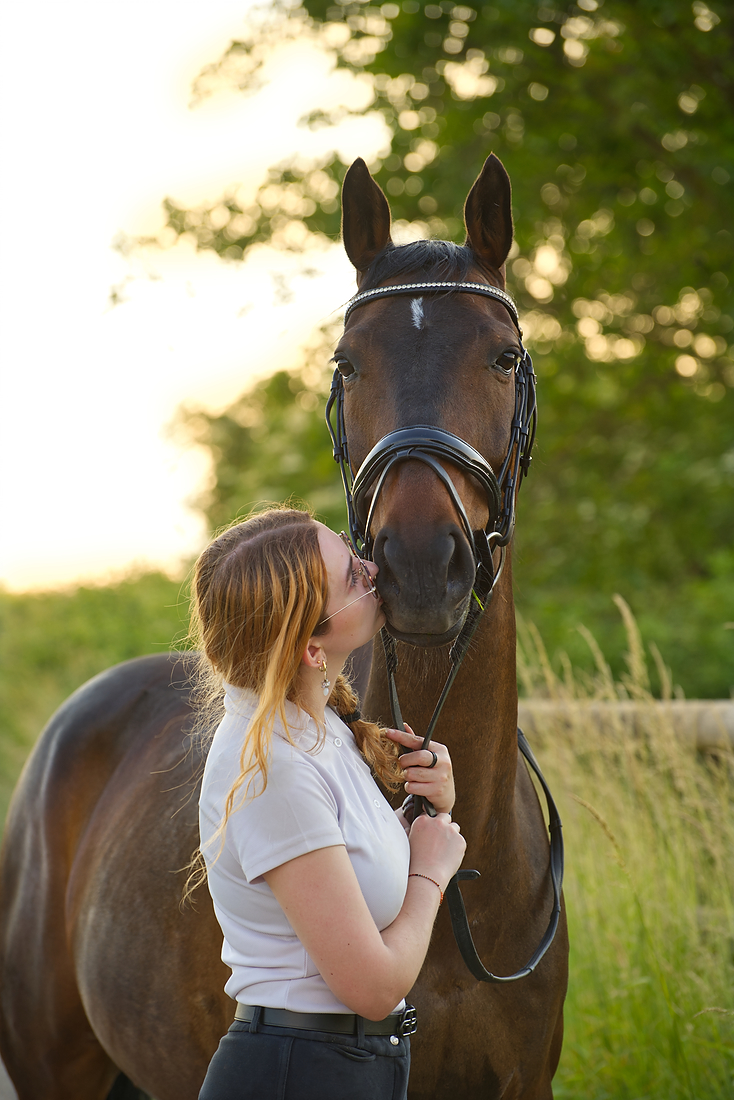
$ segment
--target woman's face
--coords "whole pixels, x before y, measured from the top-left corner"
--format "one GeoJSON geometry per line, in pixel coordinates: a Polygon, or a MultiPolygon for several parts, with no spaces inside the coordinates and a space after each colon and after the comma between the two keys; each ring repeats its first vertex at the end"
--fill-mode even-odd
{"type": "MultiPolygon", "coordinates": [[[[320,636],[323,645],[345,655],[373,638],[385,622],[381,598],[375,599],[371,593],[369,584],[360,571],[360,567],[347,546],[336,533],[319,522],[318,539],[328,578],[329,598],[325,617],[329,619],[326,634],[320,636]]],[[[372,579],[377,575],[378,568],[374,563],[365,562],[364,567],[372,579]]]]}

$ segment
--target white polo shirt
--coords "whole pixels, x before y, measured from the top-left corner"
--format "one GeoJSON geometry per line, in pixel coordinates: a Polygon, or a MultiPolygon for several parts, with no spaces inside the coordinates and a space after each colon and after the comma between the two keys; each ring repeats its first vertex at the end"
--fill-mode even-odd
{"type": "Polygon", "coordinates": [[[297,937],[262,874],[309,851],[344,844],[366,902],[379,931],[396,919],[405,898],[410,857],[408,838],[358,750],[350,730],[329,707],[326,711],[326,736],[320,748],[317,723],[292,703],[286,702],[286,718],[295,745],[291,745],[277,722],[273,735],[266,791],[261,793],[262,781],[253,782],[247,801],[230,816],[220,853],[221,837],[209,844],[223,817],[226,798],[238,774],[240,754],[257,698],[252,692],[226,685],[225,716],[214,736],[206,764],[200,800],[200,833],[215,913],[224,933],[222,960],[233,970],[224,991],[241,1003],[306,1012],[350,1012],[331,991],[297,937]]]}

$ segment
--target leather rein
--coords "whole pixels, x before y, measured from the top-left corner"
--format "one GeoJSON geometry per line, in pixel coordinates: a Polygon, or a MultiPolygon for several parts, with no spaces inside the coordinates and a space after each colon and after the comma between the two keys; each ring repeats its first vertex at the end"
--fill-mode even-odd
{"type": "MultiPolygon", "coordinates": [[[[476,570],[470,603],[462,628],[450,649],[451,668],[425,734],[422,748],[427,748],[456,675],[503,570],[506,548],[514,531],[516,494],[523,477],[528,473],[537,424],[535,377],[531,357],[520,341],[521,355],[515,369],[515,406],[507,452],[498,475],[484,457],[462,438],[432,425],[412,425],[386,434],[370,451],[356,473],[352,474],[344,416],[344,380],[338,368],[334,371],[325,417],[332,440],[334,457],[340,467],[347,505],[350,534],[367,558],[372,558],[374,543],[370,530],[376,504],[390,470],[399,462],[416,459],[431,468],[447,490],[473,552],[476,570]],[[464,505],[440,460],[449,461],[480,484],[487,499],[489,518],[484,530],[472,530],[464,505]],[[493,548],[500,548],[500,562],[495,570],[493,548]]],[[[446,893],[454,935],[466,966],[477,980],[494,983],[512,982],[532,973],[552,943],[560,920],[564,856],[561,820],[547,784],[522,731],[518,728],[518,747],[538,779],[547,801],[550,838],[550,871],[554,900],[549,925],[538,948],[525,966],[510,976],[496,976],[484,968],[472,939],[459,882],[481,877],[477,870],[459,870],[449,883],[446,893]]],[[[392,285],[356,293],[345,310],[344,325],[354,309],[371,301],[400,294],[472,293],[498,300],[508,311],[522,337],[516,304],[504,290],[484,283],[443,281],[392,285]]],[[[385,654],[389,696],[394,727],[404,729],[395,679],[398,662],[395,640],[384,627],[380,633],[385,654]]],[[[428,800],[415,798],[415,812],[436,813],[428,800]]]]}

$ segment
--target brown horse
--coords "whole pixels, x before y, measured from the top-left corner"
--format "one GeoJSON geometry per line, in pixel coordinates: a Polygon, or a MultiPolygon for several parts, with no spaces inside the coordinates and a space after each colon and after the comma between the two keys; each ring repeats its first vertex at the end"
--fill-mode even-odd
{"type": "MultiPolygon", "coordinates": [[[[52,719],[26,766],[12,804],[4,840],[0,885],[0,1051],[21,1100],[100,1100],[147,1093],[161,1100],[195,1100],[210,1057],[232,1018],[233,1005],[222,992],[227,972],[220,960],[221,935],[205,890],[199,890],[197,908],[180,908],[183,867],[197,843],[196,800],[202,750],[188,741],[190,710],[185,663],[161,655],[130,662],[100,675],[75,693],[52,719]]],[[[516,731],[515,629],[509,556],[439,722],[437,737],[451,748],[458,794],[455,815],[468,842],[466,863],[483,874],[464,889],[472,934],[485,966],[500,976],[523,967],[543,936],[552,906],[547,829],[527,769],[518,759],[516,731]]],[[[385,434],[408,425],[433,425],[466,441],[499,470],[510,444],[514,404],[513,372],[521,346],[517,329],[503,304],[478,293],[415,294],[364,301],[350,317],[334,358],[344,379],[344,416],[353,470],[385,434]]],[[[425,966],[411,997],[419,1011],[419,1031],[414,1037],[410,1100],[548,1099],[561,1048],[567,957],[565,923],[536,971],[512,985],[479,984],[467,971],[456,949],[445,910],[441,912],[425,966]]],[[[406,459],[389,470],[374,505],[370,532],[391,634],[399,641],[397,682],[403,711],[417,730],[425,729],[448,669],[447,646],[460,632],[471,599],[475,565],[462,507],[474,532],[488,525],[488,500],[470,474],[447,460],[443,464],[459,503],[429,464],[406,459]]],[[[346,174],[343,197],[345,248],[357,270],[360,290],[412,283],[466,281],[501,287],[512,234],[509,179],[498,160],[491,156],[466,200],[467,245],[430,242],[392,247],[388,203],[360,160],[346,174]]],[[[384,661],[377,655],[363,709],[390,722],[384,661]]]]}

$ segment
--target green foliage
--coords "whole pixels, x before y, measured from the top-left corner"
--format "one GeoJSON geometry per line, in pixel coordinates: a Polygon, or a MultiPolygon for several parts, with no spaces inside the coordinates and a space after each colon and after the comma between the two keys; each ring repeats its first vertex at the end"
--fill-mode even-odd
{"type": "MultiPolygon", "coordinates": [[[[531,539],[524,529],[527,524],[540,540],[545,535],[528,508],[529,485],[548,476],[548,469],[537,466],[523,489],[520,499],[515,575],[516,600],[521,614],[536,623],[551,651],[567,655],[579,668],[593,668],[593,658],[578,626],[590,627],[610,659],[613,671],[619,676],[624,665],[625,633],[611,598],[615,585],[627,596],[647,638],[663,653],[676,685],[689,697],[727,697],[731,692],[734,624],[722,617],[727,614],[734,618],[734,554],[727,548],[711,555],[709,575],[687,577],[673,590],[659,579],[652,561],[648,576],[641,570],[637,586],[624,576],[600,577],[596,585],[548,576],[544,584],[528,588],[534,576],[522,554],[531,539]]],[[[214,530],[259,504],[290,498],[308,501],[323,520],[338,530],[346,524],[343,494],[324,424],[323,411],[330,372],[308,368],[290,375],[283,371],[258,384],[218,417],[193,410],[182,414],[183,427],[193,440],[211,449],[215,462],[215,482],[199,503],[214,530]]],[[[579,538],[575,528],[571,540],[579,538]]]]}
{"type": "MultiPolygon", "coordinates": [[[[639,614],[687,693],[727,695],[732,687],[734,598],[731,550],[734,435],[733,291],[728,278],[734,144],[732,11],[681,0],[593,0],[555,6],[505,0],[482,6],[406,3],[377,6],[309,0],[303,8],[281,14],[281,27],[322,38],[336,51],[338,64],[368,77],[393,137],[391,154],[371,167],[389,197],[400,230],[462,240],[461,203],[490,148],[503,159],[513,179],[517,242],[508,264],[508,285],[522,307],[524,331],[539,375],[540,426],[533,473],[521,491],[515,565],[519,604],[551,643],[582,659],[583,643],[573,633],[579,620],[594,628],[618,667],[622,645],[610,595],[620,591],[639,614]]],[[[284,381],[241,401],[224,418],[204,424],[217,458],[217,484],[207,510],[216,524],[260,497],[321,494],[338,481],[327,460],[328,437],[305,424],[303,407],[292,412],[306,464],[291,480],[287,463],[296,461],[286,408],[274,412],[284,381]],[[275,417],[271,447],[266,427],[243,424],[245,443],[235,443],[241,408],[256,397],[275,417]]],[[[172,227],[227,257],[242,256],[251,241],[269,239],[285,248],[299,239],[293,227],[334,238],[338,231],[337,190],[345,168],[334,158],[318,165],[275,168],[251,207],[243,211],[233,199],[191,212],[169,210],[172,227]]],[[[220,74],[254,62],[268,34],[260,27],[248,41],[235,43],[220,64],[220,74]]],[[[303,119],[311,127],[338,121],[339,111],[303,119]]]]}
{"type": "Polygon", "coordinates": [[[82,587],[66,591],[14,594],[0,591],[0,822],[4,817],[7,801],[26,755],[48,718],[67,696],[89,678],[115,663],[152,652],[165,651],[185,637],[188,629],[188,606],[181,583],[154,572],[106,586],[82,587]]]}

